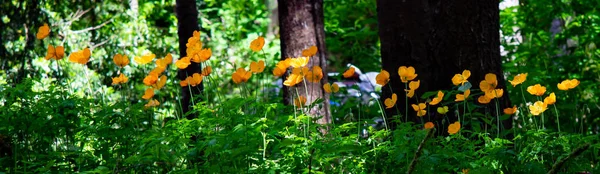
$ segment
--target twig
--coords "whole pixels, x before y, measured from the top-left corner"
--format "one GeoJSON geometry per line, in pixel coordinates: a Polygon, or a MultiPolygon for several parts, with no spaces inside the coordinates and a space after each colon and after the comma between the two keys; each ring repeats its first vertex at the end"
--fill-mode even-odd
{"type": "Polygon", "coordinates": [[[576,149],[572,152],[566,157],[556,162],[552,167],[552,169],[546,174],[554,174],[558,172],[558,171],[566,161],[579,155],[590,147],[590,144],[588,143],[576,149]]]}
{"type": "Polygon", "coordinates": [[[413,159],[411,162],[407,171],[407,174],[411,174],[415,167],[419,157],[421,154],[421,153],[426,141],[432,136],[434,131],[433,130],[432,132],[433,128],[431,129],[427,129],[427,131],[428,131],[426,136],[419,145],[417,151],[416,151],[413,159]]]}
{"type": "Polygon", "coordinates": [[[112,19],[109,20],[99,25],[92,27],[87,28],[80,30],[73,31],[70,33],[75,34],[76,34],[85,32],[98,29],[102,27],[107,24],[112,22],[112,19]]]}

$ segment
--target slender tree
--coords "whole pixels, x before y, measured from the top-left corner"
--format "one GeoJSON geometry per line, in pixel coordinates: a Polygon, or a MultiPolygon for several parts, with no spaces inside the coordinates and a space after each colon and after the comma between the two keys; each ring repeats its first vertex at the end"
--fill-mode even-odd
{"type": "MultiPolygon", "coordinates": [[[[192,0],[177,0],[175,9],[178,21],[178,33],[179,41],[180,57],[184,57],[187,55],[186,50],[186,45],[188,38],[192,37],[194,31],[199,30],[198,15],[198,10],[196,6],[196,1],[192,0]]],[[[203,85],[202,83],[196,87],[191,87],[187,86],[181,88],[181,95],[182,93],[181,102],[182,111],[185,115],[190,109],[192,104],[193,97],[200,95],[203,89],[203,85]]],[[[199,63],[192,62],[187,68],[178,70],[177,77],[181,80],[185,80],[187,76],[191,76],[195,73],[201,73],[201,67],[199,63]]],[[[196,117],[193,113],[187,116],[188,119],[192,119],[196,117]]]]}
{"type": "MultiPolygon", "coordinates": [[[[404,115],[406,93],[404,91],[405,85],[400,80],[398,74],[398,66],[411,66],[415,67],[420,83],[420,87],[417,91],[416,97],[426,91],[434,91],[451,89],[453,85],[451,80],[454,74],[460,73],[464,70],[470,70],[472,75],[468,79],[472,85],[472,89],[479,89],[479,83],[487,73],[495,73],[498,78],[498,88],[504,89],[505,93],[499,101],[499,108],[495,107],[495,100],[487,104],[491,115],[495,117],[498,108],[502,114],[502,109],[511,106],[507,93],[501,66],[499,31],[499,0],[483,1],[469,1],[465,0],[453,1],[436,0],[432,1],[377,0],[377,5],[379,28],[379,34],[381,42],[382,68],[389,72],[391,79],[389,85],[382,88],[383,95],[382,99],[389,98],[392,91],[398,95],[397,107],[402,112],[398,114],[396,109],[386,109],[386,116],[404,115]]],[[[409,121],[420,122],[414,110],[409,106],[408,116],[409,121]]],[[[435,108],[430,108],[430,113],[436,120],[440,121],[443,115],[436,115],[435,108]]],[[[508,119],[502,124],[507,128],[512,127],[512,120],[508,119]]],[[[409,105],[416,103],[415,98],[409,100],[409,105]]],[[[453,101],[456,97],[452,96],[449,100],[453,101]]],[[[422,103],[425,99],[417,99],[422,103]]]]}
{"type": "MultiPolygon", "coordinates": [[[[319,98],[325,99],[322,104],[310,109],[310,114],[314,116],[322,116],[318,123],[327,123],[331,122],[329,107],[329,95],[323,91],[322,85],[327,82],[327,76],[325,72],[327,68],[325,47],[322,0],[278,0],[279,10],[280,34],[281,44],[282,60],[289,57],[297,57],[301,56],[302,51],[312,46],[316,46],[318,50],[317,54],[310,58],[308,67],[319,66],[324,70],[324,76],[320,83],[304,82],[296,85],[300,95],[304,96],[308,92],[307,100],[308,104],[319,98]]],[[[284,103],[288,104],[293,103],[293,99],[297,91],[284,86],[284,103]]]]}

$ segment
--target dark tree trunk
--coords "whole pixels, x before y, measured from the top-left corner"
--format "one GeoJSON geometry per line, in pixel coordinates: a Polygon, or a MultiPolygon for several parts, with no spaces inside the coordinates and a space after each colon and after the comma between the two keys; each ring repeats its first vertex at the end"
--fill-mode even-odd
{"type": "MultiPolygon", "coordinates": [[[[192,37],[194,31],[199,30],[198,17],[198,11],[196,7],[196,1],[192,0],[177,0],[176,3],[176,9],[175,9],[178,20],[178,33],[179,41],[180,57],[186,57],[186,45],[188,38],[192,37]]],[[[181,102],[183,115],[185,114],[190,110],[192,103],[193,97],[198,97],[203,89],[203,83],[195,87],[191,87],[187,86],[181,88],[182,96],[181,102]]],[[[178,70],[177,76],[179,80],[185,80],[187,76],[191,76],[195,73],[201,73],[201,68],[200,64],[192,62],[188,67],[182,70],[178,70]]],[[[186,117],[190,119],[196,118],[196,114],[191,114],[186,117]]]]}
{"type": "MultiPolygon", "coordinates": [[[[381,42],[382,68],[390,72],[390,80],[391,90],[398,95],[397,107],[404,116],[405,100],[404,84],[399,80],[398,71],[399,66],[414,66],[418,75],[417,79],[421,80],[421,84],[416,94],[417,97],[427,91],[447,90],[453,87],[451,80],[454,74],[460,73],[467,68],[472,74],[468,80],[474,86],[470,89],[479,89],[479,83],[487,73],[495,73],[498,78],[498,88],[503,88],[505,92],[499,103],[502,114],[502,109],[511,106],[506,89],[501,66],[499,31],[499,0],[483,1],[469,1],[465,0],[451,1],[436,0],[428,1],[377,0],[379,27],[379,34],[381,42]]],[[[414,110],[409,106],[409,121],[420,122],[414,110]]],[[[391,96],[389,85],[382,88],[382,100],[391,96]]],[[[387,109],[385,114],[389,117],[396,114],[396,109],[387,109]]],[[[494,100],[488,105],[495,119],[495,111],[494,100]]],[[[510,118],[503,123],[505,128],[513,127],[510,118]]],[[[435,117],[437,106],[433,106],[428,113],[435,117]]],[[[476,100],[479,95],[472,95],[468,98],[476,100]]],[[[409,99],[409,105],[417,102],[413,99],[409,99]]],[[[436,116],[438,121],[444,117],[436,116]]],[[[450,99],[454,101],[455,97],[451,95],[450,99]]],[[[429,117],[424,116],[425,121],[429,117]]],[[[421,98],[420,102],[424,102],[421,98]]],[[[440,128],[444,130],[448,128],[440,128]]]]}
{"type": "MultiPolygon", "coordinates": [[[[306,82],[306,89],[304,82],[296,85],[300,95],[305,95],[305,89],[308,91],[307,104],[319,98],[325,99],[321,106],[316,106],[310,110],[310,114],[316,116],[322,116],[318,123],[331,123],[329,107],[329,95],[325,93],[322,87],[327,81],[326,68],[327,70],[324,35],[322,0],[278,0],[279,10],[280,33],[282,56],[282,60],[289,57],[297,57],[301,56],[302,50],[309,48],[311,46],[317,46],[318,50],[317,54],[310,58],[309,64],[307,66],[312,69],[313,66],[320,66],[323,70],[324,76],[320,83],[306,82]]],[[[295,98],[295,88],[293,91],[289,88],[284,86],[284,103],[287,104],[293,103],[292,98],[295,98]]]]}

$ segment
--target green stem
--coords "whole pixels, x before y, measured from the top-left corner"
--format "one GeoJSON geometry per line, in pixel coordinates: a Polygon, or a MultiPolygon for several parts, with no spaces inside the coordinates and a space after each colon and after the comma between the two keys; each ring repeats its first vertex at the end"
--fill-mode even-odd
{"type": "Polygon", "coordinates": [[[560,128],[560,124],[559,115],[556,105],[553,104],[553,105],[555,112],[556,118],[558,129],[558,130],[559,135],[561,131],[560,128]]]}

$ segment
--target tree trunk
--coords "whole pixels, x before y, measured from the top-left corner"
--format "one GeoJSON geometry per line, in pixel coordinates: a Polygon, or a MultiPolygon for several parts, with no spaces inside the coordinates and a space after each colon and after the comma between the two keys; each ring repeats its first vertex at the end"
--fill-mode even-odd
{"type": "Polygon", "coordinates": [[[309,48],[311,46],[316,46],[318,50],[317,54],[311,57],[307,66],[312,69],[313,66],[320,66],[323,70],[324,76],[320,83],[314,83],[305,81],[296,85],[295,89],[289,88],[284,86],[284,103],[287,104],[293,103],[297,89],[299,94],[303,96],[308,92],[307,101],[307,105],[319,98],[325,99],[323,103],[310,109],[310,114],[314,116],[323,116],[318,122],[322,124],[331,122],[329,107],[329,95],[325,93],[322,87],[327,81],[326,68],[327,70],[324,35],[322,0],[278,0],[279,10],[280,34],[281,44],[282,60],[289,57],[297,57],[301,56],[302,50],[309,48]]]}
{"type": "MultiPolygon", "coordinates": [[[[460,73],[467,68],[472,74],[468,80],[474,86],[470,89],[479,89],[479,82],[484,79],[485,74],[490,73],[496,74],[498,78],[498,88],[504,89],[504,96],[499,100],[500,114],[504,108],[511,106],[505,85],[499,48],[500,44],[499,37],[499,0],[483,1],[469,1],[465,0],[453,1],[436,0],[432,1],[417,1],[377,0],[379,32],[381,43],[382,67],[390,73],[390,80],[391,89],[387,85],[383,87],[382,100],[391,96],[391,90],[398,95],[397,106],[403,116],[404,114],[406,92],[404,92],[405,85],[399,80],[398,71],[399,66],[414,66],[421,84],[415,95],[417,97],[427,91],[448,90],[453,88],[451,80],[454,74],[460,73]]],[[[410,121],[419,123],[421,119],[416,116],[416,112],[409,106],[408,117],[410,121]]],[[[429,109],[433,122],[441,120],[444,116],[438,115],[435,106],[429,109]]],[[[487,105],[495,119],[495,101],[491,101],[491,103],[487,105]]],[[[385,114],[389,117],[397,114],[395,109],[387,109],[385,114]]],[[[503,124],[506,129],[512,127],[512,119],[507,119],[503,124]]],[[[470,95],[470,99],[476,102],[478,95],[470,95]]],[[[409,99],[409,105],[416,103],[415,98],[409,99]]],[[[454,101],[456,97],[452,96],[446,101],[450,100],[454,101]]],[[[424,102],[422,98],[418,102],[424,102]]],[[[427,115],[423,119],[427,121],[427,115]]]]}
{"type": "MultiPolygon", "coordinates": [[[[178,33],[179,41],[180,57],[186,57],[186,45],[188,38],[192,37],[194,31],[199,30],[198,17],[198,11],[196,7],[196,1],[192,0],[177,0],[175,9],[178,21],[178,33]]],[[[181,88],[182,96],[181,101],[182,109],[182,113],[185,114],[189,111],[193,102],[190,102],[194,99],[191,97],[196,97],[200,95],[203,89],[203,85],[202,83],[195,87],[186,86],[181,88]]],[[[179,80],[185,80],[187,76],[191,76],[195,73],[201,73],[201,69],[200,64],[193,62],[186,68],[178,71],[177,76],[179,80]]],[[[187,115],[187,119],[192,119],[198,117],[194,114],[187,115]]]]}

